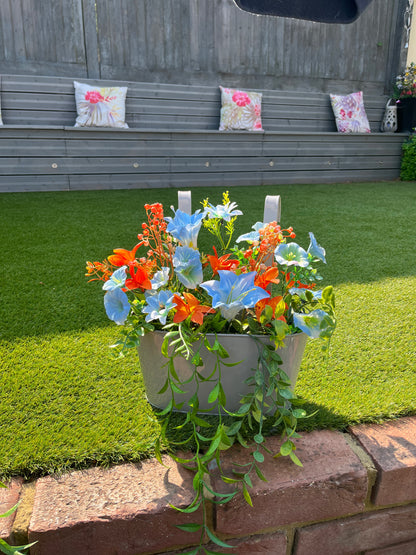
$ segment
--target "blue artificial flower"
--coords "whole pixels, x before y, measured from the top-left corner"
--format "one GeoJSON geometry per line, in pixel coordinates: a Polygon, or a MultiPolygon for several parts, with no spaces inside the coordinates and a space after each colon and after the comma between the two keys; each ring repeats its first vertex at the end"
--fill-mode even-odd
{"type": "Polygon", "coordinates": [[[212,306],[215,310],[219,308],[222,315],[225,319],[230,320],[234,318],[242,309],[254,307],[258,301],[269,297],[269,293],[260,287],[254,285],[254,280],[256,272],[245,273],[238,275],[231,271],[225,270],[219,270],[220,280],[212,280],[205,282],[200,285],[212,298],[212,306]]]}
{"type": "Polygon", "coordinates": [[[325,249],[318,244],[312,232],[309,232],[310,242],[307,253],[320,260],[326,263],[325,255],[326,253],[325,249]]]}
{"type": "Polygon", "coordinates": [[[119,288],[116,288],[112,290],[108,290],[104,296],[104,304],[107,315],[109,319],[113,321],[119,325],[123,325],[130,311],[130,306],[127,295],[119,288]]]}
{"type": "Polygon", "coordinates": [[[166,323],[166,319],[170,310],[176,306],[173,300],[174,294],[169,290],[163,290],[158,293],[147,293],[146,291],[145,297],[147,304],[143,307],[142,311],[147,314],[145,320],[148,322],[154,320],[159,320],[163,325],[166,323]]]}
{"type": "Polygon", "coordinates": [[[322,329],[321,325],[327,314],[326,312],[320,309],[311,311],[309,314],[295,313],[293,315],[293,322],[296,327],[300,329],[310,337],[313,338],[318,338],[320,335],[322,329]]]}
{"type": "Polygon", "coordinates": [[[251,243],[260,239],[259,230],[264,228],[266,224],[262,222],[256,222],[252,227],[253,231],[239,236],[236,241],[238,243],[242,241],[245,241],[251,243]]]}
{"type": "Polygon", "coordinates": [[[153,277],[150,281],[152,286],[152,291],[155,291],[164,286],[168,283],[169,279],[170,270],[169,267],[162,267],[162,269],[156,272],[153,277]]]}
{"type": "Polygon", "coordinates": [[[229,203],[222,205],[213,206],[213,205],[209,203],[204,212],[205,216],[207,213],[210,220],[216,218],[222,219],[226,221],[230,221],[232,217],[244,214],[239,210],[234,210],[238,205],[234,202],[229,203]]]}
{"type": "Polygon", "coordinates": [[[283,243],[276,248],[274,252],[275,258],[278,263],[282,265],[291,266],[291,265],[303,267],[309,267],[309,260],[308,255],[304,249],[295,243],[292,242],[287,244],[283,243]]]}
{"type": "Polygon", "coordinates": [[[177,247],[173,259],[173,263],[176,275],[181,283],[187,288],[194,289],[200,284],[203,279],[202,265],[201,262],[199,252],[189,247],[184,246],[182,247],[177,247]]]}
{"type": "Polygon", "coordinates": [[[205,213],[201,213],[198,209],[194,214],[190,215],[178,209],[176,210],[174,218],[169,217],[165,217],[165,220],[169,222],[167,226],[167,230],[174,238],[178,240],[181,245],[190,247],[196,249],[197,247],[197,239],[202,223],[203,218],[205,217],[205,213]]]}
{"type": "Polygon", "coordinates": [[[123,266],[118,269],[114,271],[110,278],[105,282],[102,288],[107,291],[112,291],[116,289],[124,286],[126,279],[126,272],[127,266],[123,266]]]}

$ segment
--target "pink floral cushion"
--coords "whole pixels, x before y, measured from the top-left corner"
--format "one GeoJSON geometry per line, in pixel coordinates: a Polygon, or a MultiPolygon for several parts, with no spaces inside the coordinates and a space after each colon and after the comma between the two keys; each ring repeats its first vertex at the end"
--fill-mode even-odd
{"type": "Polygon", "coordinates": [[[261,119],[261,107],[262,93],[254,92],[248,92],[227,88],[220,86],[221,94],[221,101],[222,105],[220,115],[220,131],[231,130],[263,131],[261,119]]]}
{"type": "Polygon", "coordinates": [[[362,90],[345,96],[330,94],[331,103],[335,118],[338,132],[345,133],[370,133],[370,127],[364,107],[362,90]]]}
{"type": "Polygon", "coordinates": [[[127,87],[99,87],[81,83],[74,81],[76,106],[78,115],[75,123],[75,127],[106,127],[129,128],[125,121],[125,102],[127,91],[127,87]]]}

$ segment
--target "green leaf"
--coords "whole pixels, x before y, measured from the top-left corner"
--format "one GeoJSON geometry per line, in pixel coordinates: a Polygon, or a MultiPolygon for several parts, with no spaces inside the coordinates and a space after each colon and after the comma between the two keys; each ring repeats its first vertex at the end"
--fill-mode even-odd
{"type": "Polygon", "coordinates": [[[162,416],[168,413],[172,410],[173,405],[173,401],[172,398],[168,404],[165,409],[164,409],[160,412],[156,413],[157,415],[158,416],[162,416]]]}
{"type": "Polygon", "coordinates": [[[244,361],[242,360],[240,361],[239,361],[231,363],[222,362],[223,365],[227,367],[233,367],[238,365],[242,363],[244,361]]]}
{"type": "Polygon", "coordinates": [[[253,485],[250,477],[248,473],[245,474],[243,479],[246,484],[250,487],[253,487],[253,485]]]}
{"type": "Polygon", "coordinates": [[[225,481],[223,482],[231,484],[239,482],[240,480],[227,477],[228,476],[221,476],[222,481],[225,481]]]}
{"type": "Polygon", "coordinates": [[[220,391],[220,385],[218,382],[210,393],[208,397],[208,403],[212,403],[216,401],[219,395],[220,391]]]}
{"type": "Polygon", "coordinates": [[[304,409],[296,409],[292,411],[292,413],[295,418],[300,418],[298,419],[305,418],[307,414],[307,413],[304,409]]]}
{"type": "Polygon", "coordinates": [[[242,424],[242,420],[237,421],[233,422],[233,424],[227,428],[227,435],[230,436],[236,435],[236,434],[240,429],[242,424]]]}
{"type": "Polygon", "coordinates": [[[280,450],[280,454],[283,456],[288,456],[293,450],[293,443],[290,441],[285,441],[281,446],[280,450]]]}
{"type": "Polygon", "coordinates": [[[18,508],[19,503],[18,503],[15,505],[10,509],[4,513],[2,514],[0,514],[0,518],[7,517],[11,515],[15,510],[16,512],[17,506],[18,508]]]}
{"type": "Polygon", "coordinates": [[[200,501],[194,505],[191,504],[190,506],[184,509],[181,508],[174,505],[170,503],[169,504],[170,507],[182,513],[184,513],[188,514],[197,511],[201,504],[201,501],[200,501]]]}
{"type": "Polygon", "coordinates": [[[22,550],[25,550],[36,544],[38,542],[34,542],[26,545],[20,546],[9,546],[6,542],[6,541],[0,538],[0,551],[6,555],[22,555],[22,550]]]}
{"type": "Polygon", "coordinates": [[[174,392],[178,394],[182,394],[186,393],[186,392],[179,388],[175,383],[171,381],[171,387],[174,392]]]}
{"type": "Polygon", "coordinates": [[[169,371],[172,377],[178,382],[180,382],[179,378],[176,372],[175,366],[174,365],[174,361],[172,357],[169,361],[169,371]]]}
{"type": "Polygon", "coordinates": [[[253,507],[253,505],[251,497],[244,483],[243,485],[243,494],[244,498],[248,504],[252,507],[253,507]]]}
{"type": "Polygon", "coordinates": [[[169,380],[167,379],[164,384],[162,388],[157,392],[158,394],[159,395],[165,393],[168,388],[169,382],[169,380]]]}
{"type": "Polygon", "coordinates": [[[205,526],[205,530],[209,538],[217,545],[221,547],[228,548],[232,548],[233,546],[224,542],[221,540],[216,536],[214,534],[207,526],[205,526]]]}
{"type": "Polygon", "coordinates": [[[282,397],[286,399],[291,399],[294,397],[294,393],[289,389],[281,389],[279,392],[282,397]]]}
{"type": "Polygon", "coordinates": [[[301,462],[298,458],[293,451],[289,454],[289,455],[292,461],[297,465],[301,467],[303,467],[303,464],[301,462]]]}
{"type": "Polygon", "coordinates": [[[211,443],[211,444],[208,449],[203,458],[208,458],[215,452],[219,445],[221,441],[221,435],[218,435],[211,443]]]}
{"type": "Polygon", "coordinates": [[[201,529],[202,528],[202,524],[194,523],[190,523],[188,524],[176,525],[177,528],[184,531],[189,532],[195,532],[201,529]]]}
{"type": "Polygon", "coordinates": [[[259,433],[255,435],[254,438],[253,438],[256,443],[259,444],[263,443],[264,439],[264,437],[259,433]]]}
{"type": "Polygon", "coordinates": [[[260,480],[266,482],[268,481],[265,477],[261,472],[257,465],[255,465],[255,469],[256,473],[260,480]]]}
{"type": "Polygon", "coordinates": [[[169,358],[168,350],[169,340],[169,339],[166,335],[162,343],[161,349],[161,353],[165,358],[169,358]]]}
{"type": "Polygon", "coordinates": [[[225,348],[219,343],[218,353],[221,358],[229,358],[229,354],[225,348]]]}
{"type": "Polygon", "coordinates": [[[256,461],[260,463],[264,462],[264,456],[261,452],[257,451],[255,451],[254,453],[253,451],[253,456],[256,461]]]}
{"type": "Polygon", "coordinates": [[[204,364],[200,356],[199,352],[197,352],[193,357],[191,361],[192,363],[193,364],[198,367],[203,365],[204,364]]]}
{"type": "Polygon", "coordinates": [[[227,405],[226,404],[226,396],[222,386],[220,382],[219,385],[219,392],[218,396],[220,404],[223,406],[227,405]]]}
{"type": "Polygon", "coordinates": [[[237,414],[245,414],[249,412],[251,405],[250,403],[246,403],[239,407],[237,414]]]}
{"type": "Polygon", "coordinates": [[[206,428],[212,427],[211,426],[211,424],[205,420],[196,415],[192,415],[191,418],[192,421],[199,426],[206,428]]]}

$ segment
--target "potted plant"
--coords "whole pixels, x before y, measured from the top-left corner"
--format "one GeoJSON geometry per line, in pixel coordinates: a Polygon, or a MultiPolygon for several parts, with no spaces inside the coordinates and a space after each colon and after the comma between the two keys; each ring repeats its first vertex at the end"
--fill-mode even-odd
{"type": "Polygon", "coordinates": [[[203,545],[205,534],[216,544],[223,547],[227,545],[215,536],[206,523],[206,491],[214,496],[214,502],[225,503],[241,490],[247,502],[251,503],[249,489],[253,472],[265,480],[260,468],[267,450],[264,437],[266,422],[281,430],[282,442],[278,456],[289,456],[295,464],[302,465],[296,455],[297,421],[307,415],[293,389],[307,337],[321,338],[325,349],[335,328],[334,295],[331,285],[318,292],[315,285],[322,279],[315,267],[316,263],[325,263],[325,251],[310,232],[310,245],[306,251],[293,241],[295,234],[291,227],[284,229],[275,222],[256,222],[249,231],[233,240],[235,221],[242,213],[225,192],[221,204],[215,206],[205,200],[195,214],[188,214],[178,209],[167,217],[160,203],[145,206],[148,221],[143,223],[133,250],[116,249],[104,262],[87,262],[87,276],[103,283],[105,309],[109,318],[121,327],[122,338],[112,346],[120,354],[130,347],[138,347],[148,400],[161,410],[157,413],[162,422],[162,433],[155,445],[156,456],[161,460],[160,449],[168,431],[173,411],[183,411],[186,415],[180,427],[188,435],[177,447],[193,446],[193,453],[185,458],[172,453],[172,458],[194,471],[195,499],[185,512],[192,512],[202,506],[204,518],[202,523],[182,525],[182,529],[200,533],[200,545],[190,553],[209,552],[203,545]],[[236,442],[252,450],[252,463],[231,478],[222,474],[220,453],[236,442]],[[206,476],[212,472],[213,464],[224,481],[235,485],[235,492],[226,495],[212,491],[206,476]],[[203,253],[196,247],[201,228],[215,239],[211,252],[203,253]]]}
{"type": "Polygon", "coordinates": [[[416,126],[416,65],[412,62],[404,71],[404,72],[396,77],[396,81],[394,87],[394,97],[397,103],[398,128],[399,132],[412,132],[416,126]]]}

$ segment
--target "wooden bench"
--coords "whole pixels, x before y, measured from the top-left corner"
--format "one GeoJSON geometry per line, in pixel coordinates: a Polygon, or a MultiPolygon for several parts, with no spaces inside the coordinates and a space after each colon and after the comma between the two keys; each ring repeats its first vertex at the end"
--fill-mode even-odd
{"type": "MultiPolygon", "coordinates": [[[[73,79],[61,77],[19,76],[2,75],[1,80],[1,104],[4,127],[0,127],[0,191],[82,190],[87,189],[256,185],[383,180],[390,180],[399,177],[401,146],[408,134],[382,134],[379,130],[386,102],[385,96],[363,96],[373,134],[337,134],[328,94],[279,91],[263,91],[262,114],[264,132],[219,132],[220,94],[218,86],[129,83],[76,79],[93,84],[127,86],[126,121],[130,128],[125,130],[106,128],[73,128],[76,116],[73,79]]],[[[334,92],[347,94],[352,90],[334,92]]]]}

